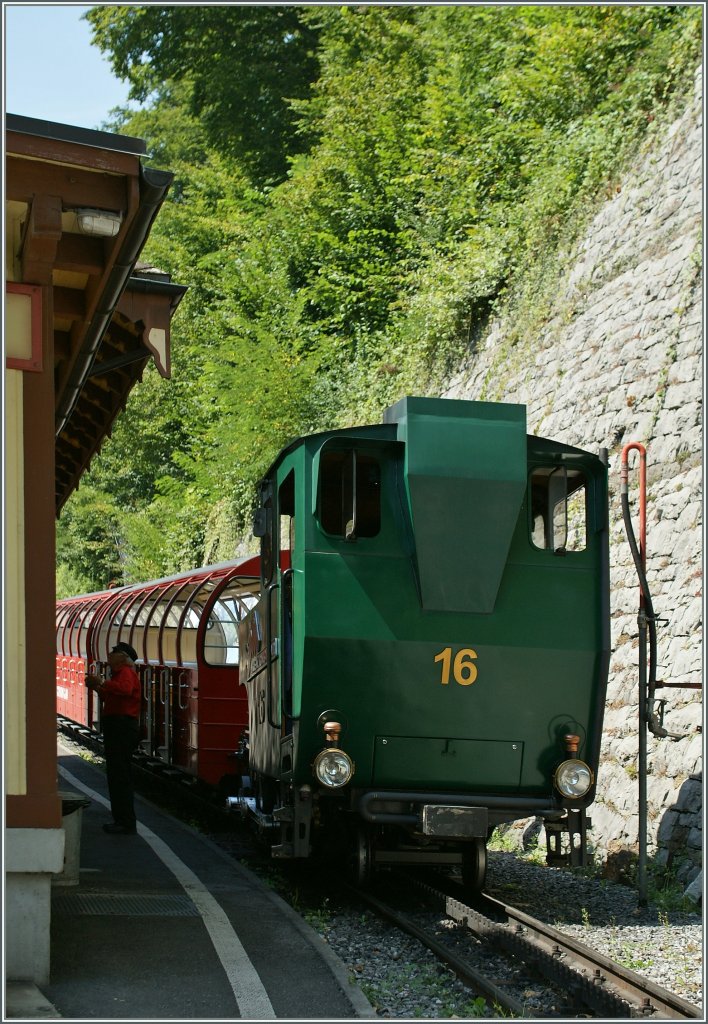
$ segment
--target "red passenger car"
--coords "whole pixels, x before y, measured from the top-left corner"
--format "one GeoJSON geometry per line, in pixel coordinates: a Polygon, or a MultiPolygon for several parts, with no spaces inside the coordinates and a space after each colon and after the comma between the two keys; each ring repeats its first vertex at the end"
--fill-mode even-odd
{"type": "Polygon", "coordinates": [[[185,573],[155,581],[62,600],[57,605],[57,711],[60,716],[100,734],[100,705],[93,691],[84,686],[84,676],[89,669],[105,675],[108,653],[120,640],[131,644],[138,653],[137,670],[142,683],[141,754],[229,792],[237,792],[242,767],[236,761],[236,744],[248,724],[246,689],[239,686],[238,622],[255,603],[260,589],[258,557],[250,557],[185,573]]]}

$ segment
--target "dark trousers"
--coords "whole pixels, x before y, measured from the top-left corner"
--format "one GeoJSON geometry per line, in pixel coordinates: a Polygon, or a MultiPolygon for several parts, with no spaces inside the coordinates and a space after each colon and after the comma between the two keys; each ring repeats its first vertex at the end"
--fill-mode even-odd
{"type": "Polygon", "coordinates": [[[136,820],[134,808],[131,763],[132,755],[138,744],[139,736],[137,719],[127,716],[112,715],[102,718],[102,727],[107,778],[112,815],[116,823],[130,828],[134,828],[136,820]]]}

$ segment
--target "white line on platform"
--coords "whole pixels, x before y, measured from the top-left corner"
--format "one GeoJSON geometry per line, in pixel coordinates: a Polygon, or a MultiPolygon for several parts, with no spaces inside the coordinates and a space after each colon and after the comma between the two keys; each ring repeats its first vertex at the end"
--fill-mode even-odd
{"type": "MultiPolygon", "coordinates": [[[[201,916],[232,989],[242,1017],[248,1019],[277,1019],[271,1003],[261,980],[223,909],[199,879],[153,831],[138,821],[138,833],[151,847],[155,853],[175,876],[198,910],[201,916]]],[[[59,765],[59,773],[68,782],[109,809],[110,804],[103,796],[84,784],[70,772],[59,765]]]]}

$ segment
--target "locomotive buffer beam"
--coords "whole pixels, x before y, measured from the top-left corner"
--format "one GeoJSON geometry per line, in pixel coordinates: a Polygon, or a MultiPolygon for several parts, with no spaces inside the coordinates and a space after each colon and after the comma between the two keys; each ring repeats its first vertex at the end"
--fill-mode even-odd
{"type": "Polygon", "coordinates": [[[559,808],[548,805],[548,801],[541,798],[512,797],[484,794],[437,793],[422,791],[386,790],[370,790],[359,796],[354,807],[365,821],[378,825],[392,824],[412,828],[425,834],[464,838],[483,838],[487,836],[490,816],[499,813],[504,821],[511,813],[518,817],[534,815],[557,817],[560,813],[559,808]]]}
{"type": "Polygon", "coordinates": [[[487,807],[469,807],[427,804],[422,807],[420,818],[420,829],[424,835],[451,838],[486,838],[488,832],[489,820],[487,807]]]}

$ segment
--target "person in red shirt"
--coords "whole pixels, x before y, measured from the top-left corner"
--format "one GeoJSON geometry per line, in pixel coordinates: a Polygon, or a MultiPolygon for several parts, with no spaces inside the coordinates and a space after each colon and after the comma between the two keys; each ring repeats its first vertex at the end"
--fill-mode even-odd
{"type": "Polygon", "coordinates": [[[103,734],[107,779],[112,813],[114,821],[103,825],[103,830],[110,834],[133,834],[137,832],[131,766],[133,753],[139,742],[139,720],[141,700],[140,682],[134,666],[138,654],[128,643],[119,642],[108,655],[110,677],[105,680],[93,673],[86,674],[86,685],[95,690],[102,703],[101,725],[103,734]]]}

